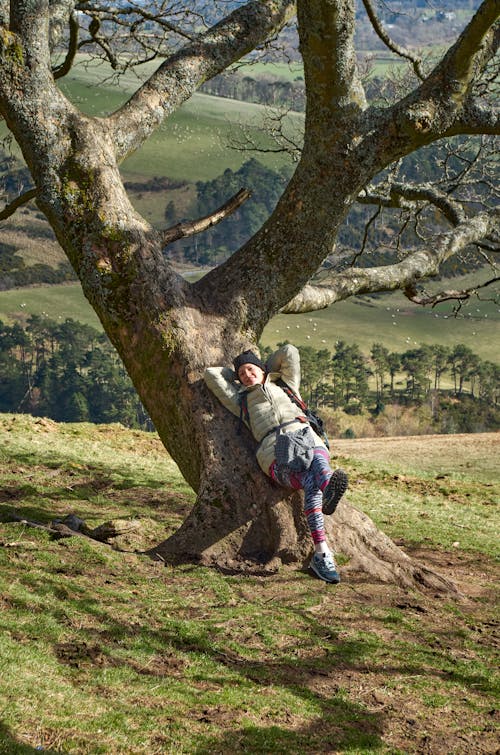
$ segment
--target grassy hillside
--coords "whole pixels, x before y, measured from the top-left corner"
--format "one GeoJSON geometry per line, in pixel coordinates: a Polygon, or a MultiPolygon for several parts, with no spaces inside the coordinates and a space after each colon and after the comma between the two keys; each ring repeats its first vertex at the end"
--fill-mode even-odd
{"type": "MultiPolygon", "coordinates": [[[[258,144],[269,144],[268,140],[259,131],[266,109],[259,105],[197,93],[162,124],[161,128],[136,152],[121,165],[122,173],[127,179],[167,174],[170,178],[190,181],[207,180],[218,175],[227,167],[236,170],[249,158],[248,153],[227,148],[238,139],[238,131],[244,128],[258,144]]],[[[139,79],[131,72],[120,79],[119,88],[113,80],[100,84],[106,73],[102,65],[87,63],[79,65],[64,80],[61,87],[65,94],[85,112],[94,115],[104,115],[112,111],[128,98],[137,86],[139,79]]],[[[270,167],[281,167],[288,158],[282,155],[263,154],[260,160],[270,167]]],[[[156,65],[141,66],[140,76],[144,78],[156,65]]],[[[297,114],[293,118],[301,122],[304,117],[297,114]]]]}
{"type": "MultiPolygon", "coordinates": [[[[421,308],[408,302],[401,294],[393,294],[376,299],[359,298],[337,304],[327,309],[305,315],[289,316],[279,315],[270,322],[264,331],[262,340],[265,345],[275,346],[280,341],[289,340],[298,345],[310,345],[317,349],[326,348],[333,351],[337,339],[359,344],[362,350],[367,354],[374,342],[381,342],[392,351],[402,352],[417,345],[441,343],[447,347],[463,342],[483,359],[500,362],[499,309],[491,302],[484,302],[464,308],[463,315],[458,318],[450,316],[450,306],[441,305],[434,310],[421,308]]],[[[44,314],[53,319],[71,317],[94,327],[101,327],[97,317],[84,297],[79,284],[29,288],[0,292],[0,319],[11,322],[16,319],[26,317],[28,313],[44,314]]]]}
{"type": "Polygon", "coordinates": [[[0,754],[23,755],[40,750],[52,753],[117,753],[128,755],[271,753],[490,753],[496,751],[495,706],[494,604],[495,490],[484,461],[498,453],[498,436],[444,437],[404,441],[409,445],[396,449],[390,441],[345,441],[338,449],[351,476],[350,502],[364,509],[409,552],[458,582],[466,597],[459,602],[376,583],[343,565],[343,582],[334,589],[295,567],[265,576],[224,575],[195,565],[168,566],[150,559],[144,551],[176,529],[194,500],[156,436],[114,426],[64,425],[20,415],[2,415],[0,427],[0,754]],[[74,512],[92,528],[108,520],[120,520],[129,530],[104,543],[84,536],[54,539],[48,531],[9,521],[14,515],[44,524],[74,512]],[[436,475],[435,459],[443,460],[442,474],[436,475]],[[483,459],[479,476],[475,463],[483,459]]]}

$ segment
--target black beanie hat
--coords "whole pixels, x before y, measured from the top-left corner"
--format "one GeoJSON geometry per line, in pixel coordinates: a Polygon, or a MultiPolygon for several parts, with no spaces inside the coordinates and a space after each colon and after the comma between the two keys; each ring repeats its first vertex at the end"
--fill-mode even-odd
{"type": "Polygon", "coordinates": [[[243,352],[235,358],[233,363],[236,374],[238,376],[238,371],[241,366],[245,364],[253,364],[259,367],[265,371],[265,365],[261,360],[255,353],[249,350],[243,352]]]}

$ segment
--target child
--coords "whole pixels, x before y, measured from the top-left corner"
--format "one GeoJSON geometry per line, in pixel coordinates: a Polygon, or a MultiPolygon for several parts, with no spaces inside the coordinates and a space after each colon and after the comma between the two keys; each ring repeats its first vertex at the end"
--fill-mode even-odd
{"type": "Polygon", "coordinates": [[[331,471],[328,449],[301,415],[300,409],[277,383],[280,378],[300,397],[300,361],[298,349],[289,343],[271,355],[266,366],[253,351],[245,351],[234,359],[234,372],[228,368],[216,367],[207,369],[204,376],[206,384],[227,409],[242,418],[242,395],[246,394],[245,401],[248,414],[245,420],[258,444],[256,454],[258,463],[264,472],[282,486],[305,490],[304,510],[315,548],[310,567],[320,579],[330,583],[338,583],[340,579],[333,555],[326,541],[323,514],[333,514],[348,485],[347,474],[341,469],[331,471]],[[305,445],[301,440],[296,457],[292,454],[285,463],[281,451],[281,441],[287,444],[298,435],[307,435],[305,445]],[[282,434],[289,436],[281,439],[277,454],[276,443],[282,434]],[[305,424],[310,430],[303,433],[305,424]]]}

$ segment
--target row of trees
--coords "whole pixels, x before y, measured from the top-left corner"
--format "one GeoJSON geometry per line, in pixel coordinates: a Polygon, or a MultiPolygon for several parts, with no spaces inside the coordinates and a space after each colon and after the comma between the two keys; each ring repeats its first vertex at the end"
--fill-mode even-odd
{"type": "Polygon", "coordinates": [[[38,416],[46,416],[58,421],[90,421],[96,423],[120,422],[127,426],[148,429],[152,427],[133,386],[108,338],[91,327],[70,319],[60,323],[48,318],[32,315],[24,328],[18,324],[10,326],[0,322],[0,411],[31,413],[38,416]]]}
{"type": "MultiPolygon", "coordinates": [[[[182,262],[187,261],[202,265],[215,265],[228,258],[258,230],[271,214],[290,179],[293,169],[291,163],[278,170],[271,169],[252,157],[236,171],[229,168],[212,180],[196,182],[196,197],[188,213],[190,217],[202,217],[208,215],[224,204],[229,194],[234,196],[243,186],[251,192],[251,198],[222,223],[211,225],[202,236],[192,236],[173,242],[168,249],[168,256],[182,262]]],[[[398,231],[399,218],[387,216],[362,203],[352,206],[347,218],[338,235],[337,256],[341,259],[335,266],[345,267],[362,255],[363,265],[369,267],[391,263],[399,258],[402,248],[412,248],[417,243],[421,228],[408,222],[403,231],[398,231]]],[[[462,169],[460,161],[447,153],[443,146],[431,145],[419,153],[418,162],[413,154],[403,160],[405,174],[415,181],[424,167],[429,175],[437,177],[445,164],[453,176],[462,169]]],[[[451,277],[468,273],[484,265],[484,258],[469,251],[465,254],[455,257],[443,264],[440,272],[443,277],[451,277]]],[[[183,219],[174,200],[169,200],[164,215],[167,226],[173,226],[183,219]]],[[[126,184],[137,193],[141,185],[145,191],[163,183],[156,179],[146,184],[126,184]]],[[[437,230],[441,229],[439,217],[433,216],[426,219],[427,224],[437,230]]],[[[473,162],[474,156],[468,145],[462,144],[464,158],[473,162]]]]}
{"type": "MultiPolygon", "coordinates": [[[[243,204],[236,213],[226,218],[225,222],[211,226],[202,237],[197,236],[175,242],[169,249],[169,256],[176,255],[197,264],[213,264],[227,258],[256,232],[270,215],[289,180],[292,172],[292,166],[285,167],[280,171],[274,171],[264,165],[253,157],[235,171],[229,168],[216,178],[208,181],[199,181],[196,185],[196,199],[190,212],[193,217],[208,215],[227,200],[228,193],[234,195],[243,187],[252,192],[251,199],[243,204]]],[[[174,202],[170,200],[165,211],[165,220],[170,227],[180,220],[174,202]]]]}
{"type": "Polygon", "coordinates": [[[380,343],[374,343],[368,356],[362,353],[357,344],[350,345],[338,340],[333,353],[326,349],[319,350],[306,346],[298,347],[301,355],[302,387],[304,397],[314,406],[330,406],[354,413],[369,408],[376,412],[381,410],[385,401],[405,403],[425,401],[432,392],[439,392],[459,398],[469,397],[496,407],[499,401],[500,381],[500,367],[493,362],[480,359],[470,348],[462,343],[450,348],[439,344],[421,346],[401,353],[392,352],[380,343]]]}
{"type": "MultiPolygon", "coordinates": [[[[108,338],[91,327],[70,319],[60,322],[32,315],[25,326],[0,324],[0,412],[26,412],[62,421],[120,422],[129,427],[152,429],[152,424],[145,412],[132,384],[108,338]]],[[[373,344],[369,355],[363,354],[358,345],[338,341],[332,354],[328,349],[317,350],[309,346],[300,347],[303,395],[312,406],[340,408],[353,415],[368,410],[375,415],[382,411],[385,403],[422,403],[438,392],[443,396],[472,399],[476,406],[468,405],[468,411],[476,414],[481,404],[496,408],[499,398],[500,368],[491,362],[482,360],[462,343],[450,349],[440,345],[424,346],[401,353],[391,352],[380,343],[373,344]],[[440,388],[446,380],[446,389],[440,388]]],[[[490,429],[496,429],[494,412],[487,421],[490,429]]]]}

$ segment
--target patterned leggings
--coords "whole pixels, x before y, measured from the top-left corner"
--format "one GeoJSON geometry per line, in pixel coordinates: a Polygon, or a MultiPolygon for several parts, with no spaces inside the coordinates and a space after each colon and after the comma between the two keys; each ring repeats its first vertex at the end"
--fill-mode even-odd
{"type": "Polygon", "coordinates": [[[332,473],[328,451],[322,448],[315,448],[313,461],[307,471],[300,473],[290,473],[277,470],[274,461],[270,468],[270,475],[278,484],[295,489],[303,489],[305,494],[304,499],[304,510],[312,538],[315,544],[326,541],[322,508],[322,492],[327,485],[332,473]]]}

